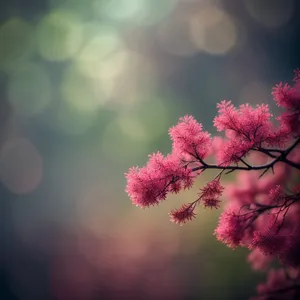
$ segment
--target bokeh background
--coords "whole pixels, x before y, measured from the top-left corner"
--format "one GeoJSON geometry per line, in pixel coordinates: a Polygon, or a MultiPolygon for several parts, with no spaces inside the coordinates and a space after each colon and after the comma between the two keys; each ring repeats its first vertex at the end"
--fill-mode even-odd
{"type": "Polygon", "coordinates": [[[300,66],[300,2],[296,0],[107,0],[2,0],[0,6],[0,156],[1,243],[0,259],[2,274],[1,299],[40,300],[150,299],[244,299],[255,294],[255,286],[265,275],[252,272],[246,261],[247,251],[232,251],[216,241],[213,235],[219,212],[201,209],[195,221],[180,227],[169,222],[168,211],[194,199],[198,189],[212,177],[210,173],[200,179],[194,189],[170,198],[157,207],[142,211],[132,205],[126,194],[124,173],[132,166],[145,164],[148,154],[158,150],[168,153],[172,147],[167,132],[180,116],[191,113],[213,134],[212,120],[216,113],[216,103],[224,99],[231,100],[236,104],[248,102],[254,105],[263,101],[272,105],[271,88],[275,83],[292,78],[292,70],[300,66]]]}

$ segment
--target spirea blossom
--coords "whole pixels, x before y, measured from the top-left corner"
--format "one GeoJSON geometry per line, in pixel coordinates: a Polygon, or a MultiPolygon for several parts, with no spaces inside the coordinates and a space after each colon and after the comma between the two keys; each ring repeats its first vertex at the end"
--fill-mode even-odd
{"type": "Polygon", "coordinates": [[[206,186],[201,189],[200,190],[199,197],[199,201],[203,202],[203,203],[205,207],[214,208],[219,208],[220,199],[219,201],[219,199],[223,192],[224,188],[220,183],[219,179],[214,179],[213,181],[209,182],[206,186]]]}
{"type": "Polygon", "coordinates": [[[195,204],[193,203],[189,204],[184,204],[181,208],[174,210],[173,210],[169,213],[171,222],[176,223],[181,225],[186,222],[192,220],[196,215],[194,211],[195,209],[195,204]]]}
{"type": "Polygon", "coordinates": [[[251,248],[257,248],[263,253],[266,255],[278,255],[278,254],[283,252],[286,248],[286,236],[281,234],[277,234],[276,232],[272,232],[272,231],[265,233],[263,233],[259,231],[255,231],[254,234],[253,242],[252,243],[251,248]]]}
{"type": "Polygon", "coordinates": [[[239,109],[235,108],[231,102],[232,101],[224,101],[217,105],[218,109],[219,115],[215,117],[214,124],[218,131],[229,131],[234,132],[234,135],[237,139],[250,142],[257,143],[264,141],[266,137],[269,133],[270,125],[271,125],[270,120],[271,114],[268,105],[263,104],[253,108],[247,104],[240,105],[239,109]]]}
{"type": "Polygon", "coordinates": [[[252,298],[252,300],[291,300],[296,299],[300,296],[300,292],[299,287],[295,289],[294,286],[299,286],[299,278],[295,279],[289,278],[288,274],[286,273],[284,269],[280,269],[276,270],[275,269],[271,269],[268,274],[268,277],[266,282],[257,286],[257,290],[259,295],[258,297],[252,298]]]}
{"type": "Polygon", "coordinates": [[[245,219],[242,217],[237,213],[232,210],[230,210],[222,213],[219,220],[219,223],[214,233],[219,241],[223,242],[224,243],[228,246],[234,249],[235,248],[239,245],[244,235],[245,219]]]}
{"type": "Polygon", "coordinates": [[[300,133],[300,79],[299,70],[296,70],[294,79],[295,83],[292,87],[290,84],[281,82],[274,87],[272,94],[278,106],[282,107],[286,109],[277,119],[292,132],[298,134],[300,133]]]}
{"type": "Polygon", "coordinates": [[[277,184],[279,185],[277,185],[269,191],[268,197],[268,201],[270,204],[273,203],[277,203],[282,202],[280,201],[284,199],[284,193],[283,193],[281,185],[277,184]]]}
{"type": "Polygon", "coordinates": [[[248,256],[247,260],[251,265],[253,270],[258,270],[262,271],[266,270],[269,266],[273,258],[271,255],[266,255],[261,251],[257,248],[256,248],[252,250],[248,256]]]}
{"type": "Polygon", "coordinates": [[[230,101],[223,101],[217,105],[218,113],[213,122],[216,128],[223,136],[212,137],[194,117],[188,115],[179,119],[178,124],[168,130],[173,145],[169,155],[164,156],[159,152],[152,154],[144,167],[132,167],[126,175],[127,181],[126,191],[134,204],[142,208],[159,204],[170,193],[178,193],[193,186],[197,178],[210,169],[218,173],[198,193],[194,201],[171,211],[169,215],[172,222],[182,225],[196,218],[196,211],[199,207],[212,208],[220,208],[222,201],[224,210],[221,214],[214,234],[218,240],[231,248],[246,247],[251,251],[247,259],[255,270],[267,269],[271,261],[276,261],[287,269],[293,269],[298,275],[293,280],[284,276],[283,269],[269,271],[267,283],[258,285],[259,299],[290,299],[300,295],[300,139],[300,71],[296,70],[293,85],[281,82],[273,88],[273,98],[282,111],[274,118],[268,105],[262,104],[253,107],[247,103],[237,107],[230,101]],[[234,183],[221,185],[222,179],[232,173],[236,174],[234,183]]]}
{"type": "Polygon", "coordinates": [[[169,134],[173,143],[173,152],[184,158],[199,158],[203,159],[208,152],[211,144],[211,138],[209,132],[203,131],[202,124],[198,123],[192,116],[187,116],[180,118],[178,124],[169,130],[169,134]]]}
{"type": "Polygon", "coordinates": [[[292,232],[288,234],[287,234],[285,242],[285,249],[279,253],[279,259],[284,265],[289,266],[294,268],[298,268],[300,265],[300,226],[298,225],[296,226],[295,226],[292,232]]]}
{"type": "Polygon", "coordinates": [[[182,189],[188,189],[193,183],[193,176],[190,168],[181,168],[178,158],[173,155],[169,155],[165,157],[159,152],[149,155],[149,160],[146,166],[141,168],[135,167],[130,169],[126,175],[127,181],[126,191],[134,204],[143,208],[146,207],[157,204],[162,200],[164,200],[169,192],[173,193],[177,193],[182,189]]]}
{"type": "Polygon", "coordinates": [[[254,108],[247,104],[242,104],[238,109],[229,101],[224,101],[217,105],[218,109],[219,115],[214,118],[214,125],[218,131],[224,131],[227,137],[227,141],[219,151],[217,154],[219,164],[226,166],[232,163],[237,163],[252,150],[259,148],[264,144],[270,146],[284,146],[287,138],[286,135],[290,132],[286,125],[278,128],[275,128],[271,121],[272,114],[270,113],[268,105],[262,104],[254,108]]]}

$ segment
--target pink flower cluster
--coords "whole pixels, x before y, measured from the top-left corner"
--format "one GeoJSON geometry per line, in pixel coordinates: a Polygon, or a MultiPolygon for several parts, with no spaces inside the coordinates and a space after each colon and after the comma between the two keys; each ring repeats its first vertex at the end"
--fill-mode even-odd
{"type": "Polygon", "coordinates": [[[135,205],[143,208],[157,204],[162,200],[164,200],[169,192],[173,193],[177,193],[182,189],[188,188],[192,186],[194,176],[191,169],[182,167],[179,158],[173,154],[164,157],[159,151],[149,156],[149,160],[146,166],[142,168],[132,167],[126,175],[127,179],[127,186],[126,190],[135,205]]]}
{"type": "Polygon", "coordinates": [[[283,276],[283,269],[270,270],[267,282],[258,286],[259,299],[290,299],[299,294],[300,274],[300,124],[300,70],[295,71],[294,84],[280,83],[274,87],[272,94],[276,103],[284,111],[273,120],[268,105],[262,104],[254,108],[247,104],[236,107],[229,101],[222,101],[218,106],[218,114],[214,120],[214,125],[219,132],[223,132],[224,136],[212,137],[191,115],[180,118],[178,124],[169,130],[172,143],[172,152],[165,157],[159,152],[151,155],[146,167],[130,169],[126,175],[127,183],[126,191],[134,204],[144,208],[153,205],[166,198],[168,193],[175,193],[193,186],[195,178],[207,170],[212,169],[218,172],[215,178],[199,189],[198,195],[194,201],[170,212],[171,221],[181,225],[196,217],[195,209],[200,203],[206,208],[219,208],[223,191],[226,199],[219,221],[214,233],[216,238],[231,248],[246,247],[251,251],[247,259],[255,270],[263,270],[268,268],[271,261],[278,260],[285,268],[287,273],[292,272],[294,276],[283,276]],[[237,172],[236,184],[221,185],[221,178],[232,172],[237,172]],[[208,164],[208,159],[216,161],[208,164]]]}
{"type": "Polygon", "coordinates": [[[268,274],[268,277],[266,283],[258,285],[257,290],[259,295],[250,300],[278,300],[295,299],[299,299],[300,295],[300,285],[299,274],[291,275],[283,269],[275,270],[276,269],[271,269],[268,274]]]}
{"type": "Polygon", "coordinates": [[[224,188],[220,183],[219,177],[215,179],[207,184],[204,188],[200,189],[199,196],[199,201],[202,201],[205,207],[214,208],[219,208],[220,198],[223,192],[224,188]]]}
{"type": "Polygon", "coordinates": [[[211,144],[211,139],[210,134],[202,130],[202,124],[198,123],[192,116],[186,116],[179,119],[179,123],[174,127],[170,128],[169,133],[170,137],[173,142],[173,153],[184,159],[189,159],[191,160],[200,158],[201,159],[205,158],[208,152],[209,148],[211,144]]]}
{"type": "Polygon", "coordinates": [[[295,72],[294,83],[295,81],[294,87],[287,83],[280,83],[273,88],[273,95],[274,99],[277,103],[277,105],[286,109],[286,110],[278,119],[281,123],[289,128],[296,136],[300,134],[299,124],[300,120],[300,100],[299,102],[300,96],[300,71],[298,68],[295,72]]]}

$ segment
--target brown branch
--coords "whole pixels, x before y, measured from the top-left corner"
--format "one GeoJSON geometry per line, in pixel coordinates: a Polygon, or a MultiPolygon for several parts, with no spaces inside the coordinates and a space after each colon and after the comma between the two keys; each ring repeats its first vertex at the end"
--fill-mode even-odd
{"type": "Polygon", "coordinates": [[[242,166],[234,165],[236,166],[229,165],[231,166],[225,166],[213,164],[208,164],[205,162],[200,158],[198,158],[199,162],[203,165],[196,167],[191,170],[194,171],[209,169],[215,169],[232,171],[239,170],[251,171],[254,170],[264,170],[272,168],[276,163],[280,161],[285,163],[295,168],[300,170],[300,164],[299,164],[288,159],[287,158],[288,154],[300,143],[300,138],[298,138],[291,146],[284,151],[279,156],[275,156],[274,160],[266,164],[254,166],[247,164],[246,166],[242,166]]]}

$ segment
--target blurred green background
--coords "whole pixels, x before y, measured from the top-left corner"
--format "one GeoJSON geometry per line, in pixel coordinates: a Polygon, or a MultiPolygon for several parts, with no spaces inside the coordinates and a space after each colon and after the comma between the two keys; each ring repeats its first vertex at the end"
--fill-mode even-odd
{"type": "Polygon", "coordinates": [[[295,0],[244,0],[240,1],[200,0],[13,0],[0,3],[0,182],[0,199],[3,212],[0,261],[3,272],[2,299],[38,300],[151,299],[243,299],[255,294],[255,286],[264,276],[252,272],[246,261],[247,251],[232,251],[216,241],[212,234],[220,212],[200,209],[196,220],[181,228],[169,222],[168,211],[195,199],[198,189],[212,177],[211,172],[200,179],[194,189],[169,198],[158,207],[141,210],[132,205],[124,190],[126,184],[124,173],[133,165],[144,166],[148,154],[158,150],[166,154],[172,149],[168,136],[168,128],[176,123],[180,115],[193,114],[210,132],[215,133],[211,123],[216,113],[216,103],[224,99],[231,100],[236,104],[247,102],[253,104],[264,102],[272,104],[271,87],[280,80],[291,79],[293,69],[300,66],[299,49],[300,2],[295,0]]]}

